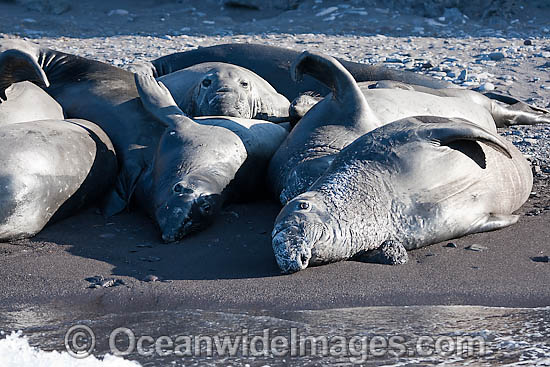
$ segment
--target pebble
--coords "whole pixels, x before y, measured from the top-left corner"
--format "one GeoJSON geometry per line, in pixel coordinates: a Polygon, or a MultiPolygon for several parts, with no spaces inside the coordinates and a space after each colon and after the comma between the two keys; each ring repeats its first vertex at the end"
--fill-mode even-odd
{"type": "Polygon", "coordinates": [[[92,284],[87,288],[106,288],[113,287],[121,285],[125,285],[125,282],[123,280],[114,278],[106,278],[100,275],[95,276],[87,278],[85,280],[92,284]]]}
{"type": "Polygon", "coordinates": [[[445,247],[452,248],[457,248],[457,245],[455,243],[451,242],[450,242],[446,244],[445,247]]]}
{"type": "Polygon", "coordinates": [[[537,256],[535,257],[531,257],[531,260],[535,262],[541,262],[546,263],[550,262],[550,257],[548,256],[537,256]]]}
{"type": "Polygon", "coordinates": [[[488,249],[487,247],[477,244],[473,244],[471,245],[466,247],[465,249],[473,251],[478,252],[484,251],[488,249]]]}
{"type": "Polygon", "coordinates": [[[158,276],[151,274],[147,275],[142,279],[142,281],[147,282],[153,282],[160,281],[160,278],[158,276]]]}
{"type": "Polygon", "coordinates": [[[488,55],[490,59],[495,61],[499,61],[505,58],[505,55],[501,52],[493,52],[488,55]]]}
{"type": "Polygon", "coordinates": [[[161,258],[159,257],[153,256],[149,256],[147,257],[140,257],[139,260],[147,262],[157,262],[161,260],[161,258]]]}
{"type": "Polygon", "coordinates": [[[117,9],[109,11],[108,16],[118,15],[120,16],[124,16],[129,15],[129,11],[124,9],[117,9]]]}
{"type": "Polygon", "coordinates": [[[493,91],[495,89],[495,85],[492,83],[489,82],[482,84],[478,89],[479,92],[493,91]]]}

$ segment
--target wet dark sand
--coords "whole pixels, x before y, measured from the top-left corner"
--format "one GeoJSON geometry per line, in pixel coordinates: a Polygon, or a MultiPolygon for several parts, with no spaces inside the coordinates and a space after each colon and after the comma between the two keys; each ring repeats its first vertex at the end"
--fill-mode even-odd
{"type": "Polygon", "coordinates": [[[545,306],[550,304],[550,263],[534,262],[531,257],[550,255],[550,214],[521,218],[518,224],[499,231],[468,236],[454,241],[458,248],[445,247],[446,242],[410,252],[410,263],[400,266],[387,266],[349,261],[313,268],[291,275],[280,275],[271,249],[270,236],[273,221],[278,211],[278,206],[270,201],[250,204],[230,206],[211,228],[176,244],[162,244],[150,219],[138,213],[124,214],[106,221],[92,210],[50,226],[33,239],[0,245],[0,309],[7,310],[30,306],[50,305],[68,309],[102,313],[113,312],[198,308],[210,310],[281,310],[320,309],[363,306],[398,305],[475,305],[521,307],[545,306]],[[122,279],[126,285],[109,288],[91,289],[85,279],[96,275],[122,279]],[[148,274],[157,275],[169,282],[145,282],[141,280],[148,274]],[[465,249],[471,243],[487,247],[486,251],[478,252],[465,249]]]}

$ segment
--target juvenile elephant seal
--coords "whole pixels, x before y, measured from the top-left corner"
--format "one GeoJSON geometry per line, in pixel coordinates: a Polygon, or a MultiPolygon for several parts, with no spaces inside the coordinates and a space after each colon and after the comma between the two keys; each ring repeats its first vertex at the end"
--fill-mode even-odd
{"type": "MultiPolygon", "coordinates": [[[[465,114],[473,107],[473,114],[478,114],[481,108],[486,110],[481,116],[486,116],[489,112],[496,127],[506,127],[516,125],[531,125],[543,123],[550,123],[550,112],[544,109],[532,106],[511,97],[504,97],[493,93],[491,98],[472,90],[457,88],[444,88],[438,89],[392,81],[382,81],[375,83],[357,83],[368,102],[372,102],[374,112],[383,116],[391,116],[385,111],[380,111],[376,104],[376,100],[387,94],[387,89],[408,91],[408,93],[396,93],[395,98],[396,107],[401,108],[408,105],[410,98],[415,102],[423,97],[428,105],[422,104],[418,105],[418,111],[422,108],[426,108],[426,113],[434,114],[439,113],[443,116],[451,116],[447,111],[458,103],[459,113],[454,116],[467,118],[465,114]],[[496,100],[508,101],[509,107],[498,104],[496,100]],[[465,103],[472,107],[462,109],[465,103]]],[[[318,95],[307,93],[296,98],[291,104],[289,112],[289,119],[292,127],[317,103],[324,98],[318,95]]]]}
{"type": "Polygon", "coordinates": [[[61,106],[41,88],[34,84],[28,81],[11,84],[5,91],[5,100],[0,99],[0,126],[5,124],[48,119],[54,119],[59,120],[64,118],[63,112],[61,106]]]}
{"type": "Polygon", "coordinates": [[[532,174],[528,162],[512,144],[487,131],[461,119],[449,119],[429,116],[403,119],[381,127],[361,137],[340,152],[327,170],[307,191],[288,202],[277,217],[272,236],[272,244],[279,267],[286,273],[298,271],[308,266],[343,260],[361,255],[391,241],[408,250],[473,233],[498,229],[515,223],[519,217],[511,214],[528,199],[532,186],[532,174]]]}
{"type": "Polygon", "coordinates": [[[51,119],[10,124],[0,126],[0,160],[2,164],[0,168],[0,240],[4,241],[34,236],[49,222],[59,220],[73,214],[79,209],[100,199],[102,194],[112,185],[116,176],[117,166],[114,150],[109,139],[102,130],[92,123],[82,120],[59,120],[51,119]]]}
{"type": "MultiPolygon", "coordinates": [[[[208,47],[200,47],[194,50],[176,53],[162,57],[142,66],[142,70],[146,70],[156,76],[162,76],[200,63],[211,62],[222,62],[241,66],[254,72],[263,78],[277,90],[290,100],[305,92],[310,91],[325,95],[331,92],[329,88],[313,78],[306,77],[301,81],[292,80],[289,76],[289,70],[292,63],[301,53],[292,49],[256,44],[235,44],[224,44],[208,47]]],[[[371,65],[340,60],[342,64],[358,82],[382,80],[393,80],[435,88],[444,88],[453,87],[451,83],[413,72],[394,70],[381,65],[371,65]]]]}
{"type": "Polygon", "coordinates": [[[149,202],[148,210],[159,226],[164,241],[169,242],[175,241],[208,225],[219,211],[224,202],[249,200],[264,193],[263,185],[266,169],[271,157],[287,135],[287,131],[282,127],[269,122],[258,120],[221,117],[190,119],[178,108],[168,89],[151,76],[136,74],[136,82],[143,104],[147,110],[167,127],[167,133],[163,134],[159,142],[154,166],[142,175],[141,183],[136,193],[139,202],[149,202]],[[148,198],[149,192],[154,192],[152,200],[148,198]]]}
{"type": "Polygon", "coordinates": [[[280,94],[267,82],[251,71],[235,65],[219,63],[202,63],[158,78],[169,89],[177,104],[183,112],[192,117],[203,116],[225,116],[252,119],[259,119],[275,122],[288,121],[289,106],[290,104],[287,98],[280,94]]]}
{"type": "Polygon", "coordinates": [[[295,62],[291,70],[293,79],[300,79],[302,74],[309,74],[331,88],[332,92],[311,108],[294,128],[274,156],[270,164],[268,179],[273,192],[283,204],[304,191],[326,170],[334,155],[361,135],[387,123],[406,117],[421,115],[430,115],[448,117],[462,117],[492,132],[496,132],[496,126],[490,111],[483,106],[473,103],[469,99],[457,97],[442,97],[415,91],[398,89],[360,89],[351,74],[334,58],[315,53],[304,52],[295,62]]]}

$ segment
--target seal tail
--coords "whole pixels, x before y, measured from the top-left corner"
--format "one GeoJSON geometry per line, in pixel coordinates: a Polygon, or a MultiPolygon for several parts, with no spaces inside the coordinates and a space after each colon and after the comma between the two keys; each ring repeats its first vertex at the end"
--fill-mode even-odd
{"type": "Polygon", "coordinates": [[[420,116],[415,119],[425,124],[430,123],[434,124],[421,133],[424,138],[432,141],[440,145],[449,145],[454,142],[465,140],[481,142],[491,147],[497,151],[512,159],[512,155],[507,145],[496,135],[466,120],[458,118],[446,118],[430,116],[420,116]]]}
{"type": "Polygon", "coordinates": [[[45,72],[39,64],[37,57],[23,50],[13,49],[9,49],[0,53],[0,96],[5,97],[5,90],[13,83],[25,81],[30,81],[38,85],[43,88],[48,88],[50,84],[45,72]]]}
{"type": "Polygon", "coordinates": [[[331,89],[334,97],[339,101],[343,102],[346,96],[350,93],[357,93],[362,94],[354,78],[335,58],[325,55],[304,51],[293,63],[290,68],[291,78],[295,81],[301,81],[304,74],[308,74],[321,82],[331,89]]]}

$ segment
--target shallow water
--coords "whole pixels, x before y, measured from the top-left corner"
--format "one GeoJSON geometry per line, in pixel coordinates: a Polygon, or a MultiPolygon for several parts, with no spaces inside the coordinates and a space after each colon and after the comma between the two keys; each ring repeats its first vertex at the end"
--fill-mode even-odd
{"type": "MultiPolygon", "coordinates": [[[[104,315],[81,314],[26,308],[16,312],[1,312],[0,319],[1,340],[13,331],[20,330],[31,346],[40,350],[22,352],[46,355],[48,351],[66,352],[65,335],[70,328],[79,325],[88,326],[95,338],[84,337],[75,327],[67,339],[67,344],[74,352],[84,352],[94,338],[93,354],[99,361],[107,354],[109,359],[118,352],[132,352],[121,357],[138,362],[143,366],[278,366],[356,365],[383,366],[411,366],[444,364],[451,365],[500,366],[550,366],[550,307],[534,309],[492,308],[472,306],[415,306],[411,307],[376,307],[311,311],[271,312],[218,312],[195,310],[147,312],[104,315]]],[[[0,361],[8,343],[0,341],[0,361]]],[[[21,338],[11,336],[10,344],[21,342],[21,338]]],[[[56,354],[56,358],[67,358],[66,354],[56,354]]],[[[74,362],[92,361],[88,358],[74,362]]]]}

